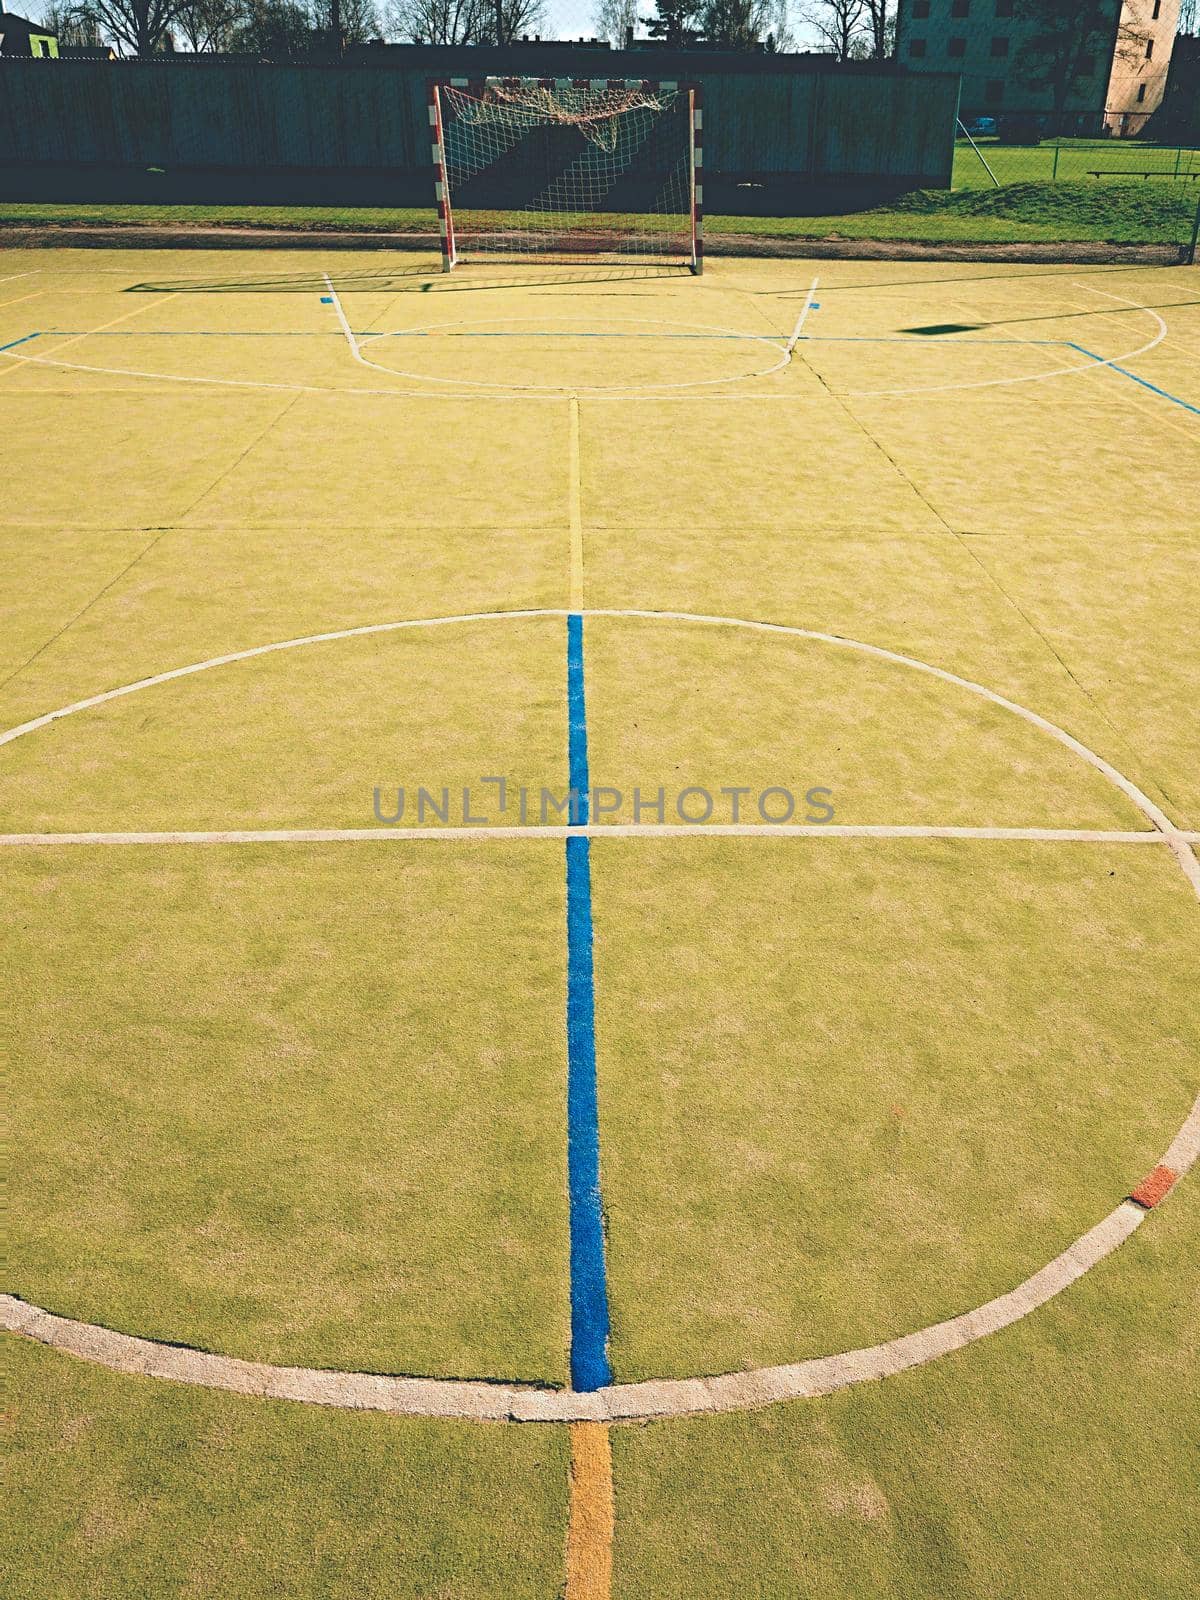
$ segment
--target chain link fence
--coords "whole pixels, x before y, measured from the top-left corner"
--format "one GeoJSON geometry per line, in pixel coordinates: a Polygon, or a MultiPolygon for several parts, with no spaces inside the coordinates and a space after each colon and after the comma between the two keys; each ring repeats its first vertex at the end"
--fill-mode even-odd
{"type": "Polygon", "coordinates": [[[952,188],[1000,187],[1007,184],[1106,181],[1136,181],[1181,184],[1200,191],[1200,145],[1160,144],[1149,140],[1108,137],[1038,137],[1035,117],[1009,119],[999,126],[987,117],[960,126],[955,148],[952,188]]]}

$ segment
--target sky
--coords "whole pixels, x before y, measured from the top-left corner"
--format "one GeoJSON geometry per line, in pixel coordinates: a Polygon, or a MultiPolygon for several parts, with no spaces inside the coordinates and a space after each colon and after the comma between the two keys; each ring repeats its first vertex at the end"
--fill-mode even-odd
{"type": "MultiPolygon", "coordinates": [[[[547,37],[571,38],[590,37],[596,33],[594,15],[596,8],[595,0],[546,0],[547,23],[543,34],[547,37]]],[[[646,16],[652,12],[652,0],[644,0],[640,9],[646,16]]],[[[810,43],[801,47],[813,48],[810,43]]],[[[803,31],[797,27],[798,34],[803,31]]]]}

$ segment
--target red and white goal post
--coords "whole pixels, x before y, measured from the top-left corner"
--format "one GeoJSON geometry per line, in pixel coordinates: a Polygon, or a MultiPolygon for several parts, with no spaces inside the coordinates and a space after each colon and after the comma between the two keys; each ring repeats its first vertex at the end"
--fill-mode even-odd
{"type": "Polygon", "coordinates": [[[547,261],[674,261],[700,274],[703,262],[702,123],[701,94],[698,84],[656,80],[489,77],[430,81],[427,98],[444,271],[477,253],[547,261]]]}

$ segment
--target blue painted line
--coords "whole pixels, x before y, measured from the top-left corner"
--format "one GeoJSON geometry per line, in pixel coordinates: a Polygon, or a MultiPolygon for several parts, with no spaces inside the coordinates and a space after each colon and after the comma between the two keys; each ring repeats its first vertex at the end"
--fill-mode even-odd
{"type": "Polygon", "coordinates": [[[42,334],[39,332],[34,332],[20,338],[0,347],[0,352],[11,350],[22,344],[35,339],[42,334]]]}
{"type": "Polygon", "coordinates": [[[1190,403],[1153,384],[1129,370],[1105,360],[1106,359],[1071,341],[1066,342],[1072,348],[1096,362],[1106,366],[1112,371],[1125,377],[1155,394],[1196,415],[1200,415],[1200,407],[1190,403]]]}
{"type": "MultiPolygon", "coordinates": [[[[567,923],[568,1167],[570,1233],[571,1380],[574,1390],[589,1393],[612,1382],[607,1350],[609,1320],[599,1162],[599,1134],[594,1021],[593,933],[590,873],[590,839],[574,835],[566,840],[567,923]]],[[[568,616],[569,781],[580,792],[579,821],[587,821],[587,742],[584,692],[582,615],[568,616]]]]}
{"type": "Polygon", "coordinates": [[[583,656],[583,617],[572,613],[568,618],[568,731],[569,783],[577,797],[570,820],[583,824],[589,821],[588,798],[589,782],[583,656]]]}

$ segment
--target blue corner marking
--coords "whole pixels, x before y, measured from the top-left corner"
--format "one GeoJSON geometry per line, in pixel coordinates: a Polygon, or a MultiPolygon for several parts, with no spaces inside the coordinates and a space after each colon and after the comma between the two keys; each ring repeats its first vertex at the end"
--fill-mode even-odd
{"type": "Polygon", "coordinates": [[[334,304],[332,296],[322,296],[320,303],[326,305],[334,304]]]}
{"type": "MultiPolygon", "coordinates": [[[[573,835],[566,840],[567,925],[568,1169],[570,1231],[571,1381],[575,1391],[591,1392],[612,1382],[607,1350],[609,1321],[600,1180],[598,1107],[594,1023],[593,935],[590,872],[590,839],[573,835]]],[[[587,739],[584,690],[582,615],[568,616],[568,702],[570,783],[578,794],[577,820],[587,822],[587,739]]]]}
{"type": "Polygon", "coordinates": [[[5,345],[0,347],[0,353],[13,349],[22,344],[35,339],[41,336],[40,331],[28,334],[5,345]]]}
{"type": "Polygon", "coordinates": [[[1190,403],[1153,384],[1136,374],[1110,361],[1071,341],[1066,341],[1071,348],[1139,385],[1160,397],[1196,415],[1200,415],[1200,407],[1190,403]]]}

